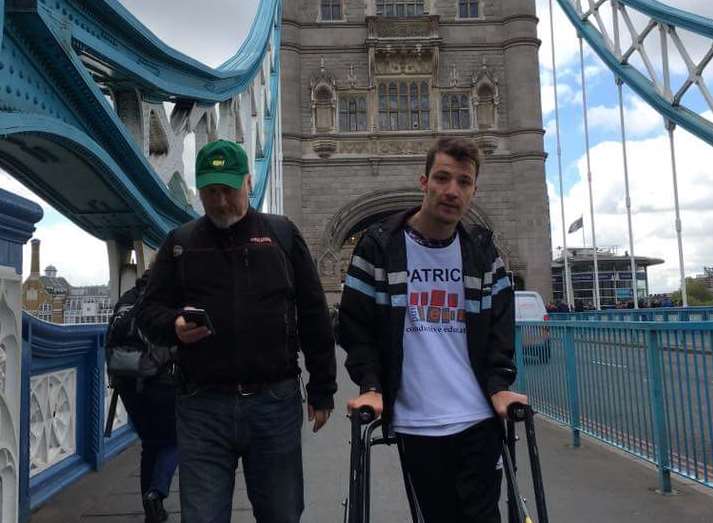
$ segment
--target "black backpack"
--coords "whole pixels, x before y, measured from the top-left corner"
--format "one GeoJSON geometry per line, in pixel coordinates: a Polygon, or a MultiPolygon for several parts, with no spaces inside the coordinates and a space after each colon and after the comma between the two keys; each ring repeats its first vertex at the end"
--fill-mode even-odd
{"type": "Polygon", "coordinates": [[[137,315],[144,294],[135,287],[122,296],[117,305],[108,327],[105,346],[107,369],[110,379],[123,378],[145,379],[160,375],[169,368],[173,360],[175,348],[164,347],[153,344],[144,337],[137,326],[137,315]]]}

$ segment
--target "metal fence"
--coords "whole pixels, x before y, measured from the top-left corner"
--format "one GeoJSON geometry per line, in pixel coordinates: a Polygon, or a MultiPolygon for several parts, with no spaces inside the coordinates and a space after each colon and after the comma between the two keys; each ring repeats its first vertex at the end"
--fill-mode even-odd
{"type": "Polygon", "coordinates": [[[132,443],[136,438],[123,409],[113,425],[116,429],[110,438],[103,437],[106,418],[107,391],[105,375],[104,339],[107,326],[103,324],[59,325],[48,323],[23,312],[22,321],[23,355],[22,376],[20,494],[21,519],[26,520],[30,511],[89,471],[100,469],[104,463],[132,443]]]}
{"type": "Polygon", "coordinates": [[[517,390],[527,393],[537,411],[571,427],[574,445],[578,447],[580,433],[587,434],[657,465],[661,491],[671,491],[670,473],[674,472],[713,488],[713,322],[547,321],[543,322],[519,322],[516,329],[516,355],[518,366],[517,390]]]}
{"type": "Polygon", "coordinates": [[[586,321],[668,321],[713,321],[713,307],[702,307],[677,307],[655,308],[625,309],[618,309],[564,313],[550,313],[549,317],[553,320],[563,321],[567,320],[586,321]]]}

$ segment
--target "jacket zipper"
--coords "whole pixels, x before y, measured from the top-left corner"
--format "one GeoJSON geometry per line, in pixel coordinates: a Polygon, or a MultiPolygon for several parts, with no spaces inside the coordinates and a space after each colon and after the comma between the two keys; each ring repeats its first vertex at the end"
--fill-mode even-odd
{"type": "Polygon", "coordinates": [[[243,250],[244,258],[244,263],[246,275],[247,284],[247,288],[250,289],[251,288],[250,283],[249,258],[249,250],[246,246],[243,250]]]}

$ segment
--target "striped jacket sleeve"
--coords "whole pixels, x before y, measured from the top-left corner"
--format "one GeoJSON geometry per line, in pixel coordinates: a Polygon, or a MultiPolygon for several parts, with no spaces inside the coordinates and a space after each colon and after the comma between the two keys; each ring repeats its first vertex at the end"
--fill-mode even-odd
{"type": "Polygon", "coordinates": [[[491,320],[488,343],[488,359],[490,371],[487,382],[487,391],[489,395],[508,389],[515,379],[516,375],[516,368],[514,360],[514,293],[502,259],[493,246],[494,258],[490,271],[485,274],[484,284],[491,284],[491,295],[483,298],[491,300],[491,320]]]}
{"type": "Polygon", "coordinates": [[[384,313],[378,309],[386,306],[386,277],[382,262],[383,258],[373,238],[367,232],[356,246],[346,276],[339,312],[339,337],[340,343],[347,353],[346,367],[352,380],[363,390],[371,388],[381,391],[381,378],[382,372],[379,339],[379,319],[384,313]]]}

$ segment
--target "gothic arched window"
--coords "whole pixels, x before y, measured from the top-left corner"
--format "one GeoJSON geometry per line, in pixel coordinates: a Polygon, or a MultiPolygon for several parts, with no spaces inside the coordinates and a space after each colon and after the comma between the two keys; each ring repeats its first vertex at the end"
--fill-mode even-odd
{"type": "Polygon", "coordinates": [[[424,0],[377,0],[376,3],[377,16],[398,17],[405,17],[422,16],[424,13],[424,0]]]}
{"type": "Polygon", "coordinates": [[[339,130],[342,132],[355,132],[367,130],[367,105],[365,96],[355,95],[345,95],[339,97],[339,130]]]}
{"type": "Polygon", "coordinates": [[[469,103],[468,96],[464,94],[447,94],[442,96],[441,100],[442,122],[443,129],[468,129],[471,127],[470,118],[469,103]]]}
{"type": "Polygon", "coordinates": [[[428,81],[415,81],[407,82],[402,80],[379,83],[378,93],[379,101],[379,129],[384,130],[418,130],[430,128],[430,98],[428,81]]]}

